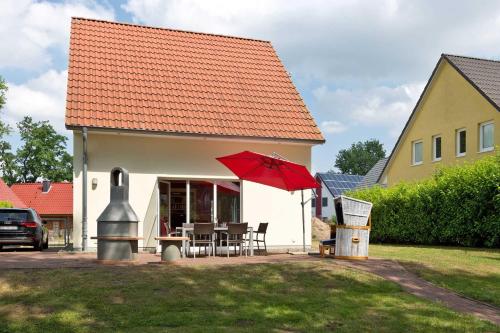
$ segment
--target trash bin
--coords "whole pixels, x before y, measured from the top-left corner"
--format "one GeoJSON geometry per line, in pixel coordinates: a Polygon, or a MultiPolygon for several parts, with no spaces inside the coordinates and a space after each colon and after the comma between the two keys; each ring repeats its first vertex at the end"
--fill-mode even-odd
{"type": "Polygon", "coordinates": [[[334,199],[334,203],[337,217],[336,235],[335,254],[335,258],[342,259],[368,259],[369,236],[371,228],[371,215],[372,203],[345,196],[341,196],[334,199]]]}
{"type": "Polygon", "coordinates": [[[97,219],[97,237],[92,237],[97,240],[97,259],[100,261],[132,261],[137,259],[138,251],[138,240],[143,238],[138,237],[138,220],[137,216],[129,203],[129,175],[127,170],[123,168],[118,167],[111,169],[110,180],[110,202],[105,209],[97,219]]]}

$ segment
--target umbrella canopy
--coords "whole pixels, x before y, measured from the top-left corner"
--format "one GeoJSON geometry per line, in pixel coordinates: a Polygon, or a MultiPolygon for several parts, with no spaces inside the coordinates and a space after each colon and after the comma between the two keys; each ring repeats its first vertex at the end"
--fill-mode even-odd
{"type": "Polygon", "coordinates": [[[222,163],[241,179],[250,181],[274,187],[288,191],[293,191],[305,189],[317,188],[320,186],[315,179],[311,175],[305,166],[280,159],[257,153],[248,151],[244,151],[239,153],[218,158],[216,159],[222,163]]]}
{"type": "Polygon", "coordinates": [[[243,152],[218,158],[216,159],[222,163],[241,179],[258,183],[289,191],[301,190],[302,221],[303,237],[303,250],[305,253],[305,216],[304,207],[308,200],[304,201],[303,189],[311,189],[321,187],[311,175],[305,166],[269,156],[248,151],[243,152]]]}

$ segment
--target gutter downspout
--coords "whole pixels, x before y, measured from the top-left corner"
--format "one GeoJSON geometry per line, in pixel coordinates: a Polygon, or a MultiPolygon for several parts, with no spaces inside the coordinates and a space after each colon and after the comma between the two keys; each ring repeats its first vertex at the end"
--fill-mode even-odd
{"type": "Polygon", "coordinates": [[[87,169],[88,165],[87,146],[87,128],[83,126],[82,130],[83,146],[83,158],[82,181],[82,250],[84,253],[87,249],[88,228],[87,221],[88,223],[87,206],[87,169]]]}

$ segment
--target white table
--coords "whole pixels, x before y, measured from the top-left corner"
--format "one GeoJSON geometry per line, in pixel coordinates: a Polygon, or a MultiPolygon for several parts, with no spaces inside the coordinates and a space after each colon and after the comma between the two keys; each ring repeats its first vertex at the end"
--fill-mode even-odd
{"type": "MultiPolygon", "coordinates": [[[[254,256],[253,233],[253,227],[248,227],[247,230],[249,234],[249,242],[250,256],[254,256]]],[[[187,227],[177,227],[176,230],[182,229],[182,237],[187,237],[187,233],[193,231],[195,227],[189,226],[187,227]]],[[[187,251],[186,240],[182,240],[182,258],[185,258],[186,256],[187,251]]],[[[229,227],[222,227],[216,226],[215,228],[214,226],[214,231],[227,231],[229,227]]]]}

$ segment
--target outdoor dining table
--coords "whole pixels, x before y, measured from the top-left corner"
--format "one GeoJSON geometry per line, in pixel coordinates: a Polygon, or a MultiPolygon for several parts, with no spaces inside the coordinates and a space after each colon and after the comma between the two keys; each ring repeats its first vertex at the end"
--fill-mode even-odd
{"type": "MultiPolygon", "coordinates": [[[[249,242],[250,256],[254,256],[253,237],[254,237],[253,232],[253,227],[248,227],[247,232],[248,230],[249,236],[249,242]]],[[[177,227],[176,229],[177,231],[181,230],[182,232],[182,237],[187,237],[188,233],[193,231],[194,230],[194,226],[188,226],[184,227],[177,227]]],[[[186,240],[182,240],[182,258],[185,258],[187,255],[187,251],[186,240]]],[[[213,228],[215,232],[220,231],[227,231],[229,227],[217,226],[213,228]]]]}

